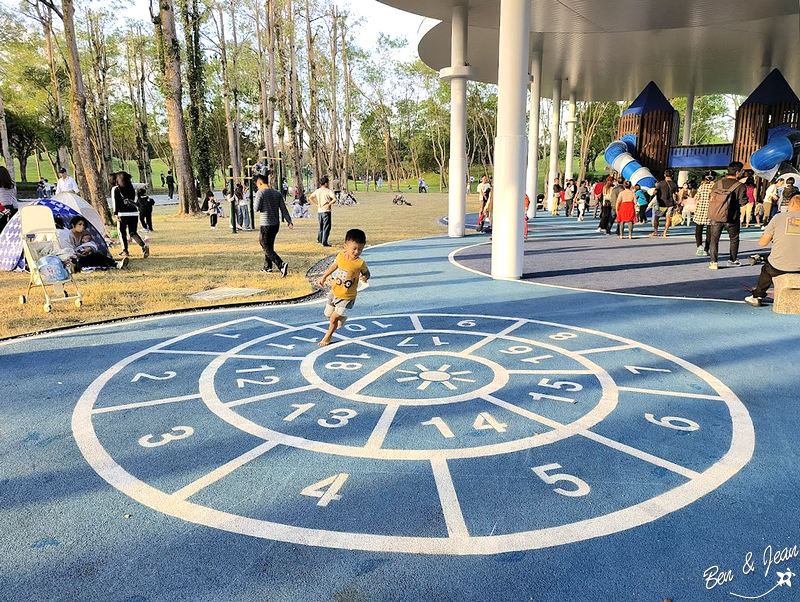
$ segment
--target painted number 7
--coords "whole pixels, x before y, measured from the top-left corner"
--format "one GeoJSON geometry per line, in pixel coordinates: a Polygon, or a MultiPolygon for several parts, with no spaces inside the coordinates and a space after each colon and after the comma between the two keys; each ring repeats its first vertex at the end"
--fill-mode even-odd
{"type": "Polygon", "coordinates": [[[553,463],[532,468],[532,471],[547,484],[556,484],[560,482],[566,482],[571,483],[577,488],[571,489],[554,488],[553,491],[561,495],[571,497],[578,497],[587,495],[591,490],[589,485],[581,479],[572,475],[563,473],[551,474],[547,472],[562,468],[560,464],[553,463]]]}

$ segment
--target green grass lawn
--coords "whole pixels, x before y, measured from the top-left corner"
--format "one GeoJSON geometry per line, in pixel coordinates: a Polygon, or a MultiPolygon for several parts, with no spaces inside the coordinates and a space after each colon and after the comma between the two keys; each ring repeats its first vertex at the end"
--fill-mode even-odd
{"type": "MultiPolygon", "coordinates": [[[[312,293],[316,289],[305,276],[309,270],[341,245],[347,228],[360,227],[366,232],[369,246],[397,240],[446,234],[446,229],[437,220],[447,214],[447,195],[438,193],[405,195],[414,206],[394,206],[389,194],[360,192],[356,207],[333,207],[332,249],[324,249],[316,243],[317,219],[296,219],[294,230],[282,227],[276,242],[276,250],[290,265],[290,275],[284,279],[278,274],[262,273],[263,255],[259,245],[257,232],[232,233],[226,219],[215,229],[211,229],[206,215],[187,217],[177,216],[175,206],[157,207],[154,213],[154,232],[150,233],[151,256],[145,260],[136,244],[131,245],[131,260],[128,269],[76,274],[75,281],[84,297],[84,306],[78,309],[73,303],[55,303],[51,313],[43,312],[44,296],[40,288],[31,289],[26,305],[19,304],[19,296],[25,293],[30,276],[23,272],[0,272],[0,311],[4,316],[0,329],[0,338],[119,318],[209,305],[189,299],[188,295],[218,287],[265,289],[263,293],[248,298],[236,298],[216,304],[289,299],[312,293]]],[[[478,195],[470,195],[467,202],[467,212],[477,212],[479,207],[478,195]]],[[[121,248],[117,246],[111,248],[115,257],[121,248]]],[[[373,276],[380,277],[379,270],[373,270],[373,276]]]]}

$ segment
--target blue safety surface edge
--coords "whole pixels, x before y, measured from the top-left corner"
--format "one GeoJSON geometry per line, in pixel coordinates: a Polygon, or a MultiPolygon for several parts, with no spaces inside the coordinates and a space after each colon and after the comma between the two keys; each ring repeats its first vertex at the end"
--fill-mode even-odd
{"type": "MultiPolygon", "coordinates": [[[[526,281],[494,280],[458,259],[486,238],[431,238],[374,247],[363,254],[374,276],[331,346],[317,347],[326,325],[321,301],[160,316],[43,335],[0,343],[3,394],[0,410],[0,600],[208,601],[283,600],[739,600],[743,597],[790,600],[800,538],[797,459],[798,319],[722,299],[583,290],[591,265],[568,276],[568,285],[536,284],[536,273],[550,272],[547,249],[594,244],[597,266],[613,265],[622,251],[585,228],[557,233],[557,221],[541,221],[526,244],[526,281]]],[[[614,287],[631,288],[638,272],[614,269],[614,287]]],[[[738,278],[755,283],[756,267],[738,278]]]]}

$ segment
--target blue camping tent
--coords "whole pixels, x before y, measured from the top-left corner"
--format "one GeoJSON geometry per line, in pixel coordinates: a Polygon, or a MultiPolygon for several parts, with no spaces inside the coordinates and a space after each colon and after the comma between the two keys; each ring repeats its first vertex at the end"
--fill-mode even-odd
{"type": "MultiPolygon", "coordinates": [[[[26,269],[21,237],[21,213],[17,212],[0,234],[0,269],[5,271],[22,270],[26,269]]],[[[55,217],[59,217],[68,228],[73,217],[80,215],[75,210],[60,202],[52,199],[43,199],[31,204],[48,206],[55,217]]],[[[87,232],[91,233],[98,247],[98,252],[111,256],[102,236],[87,219],[87,232]]]]}

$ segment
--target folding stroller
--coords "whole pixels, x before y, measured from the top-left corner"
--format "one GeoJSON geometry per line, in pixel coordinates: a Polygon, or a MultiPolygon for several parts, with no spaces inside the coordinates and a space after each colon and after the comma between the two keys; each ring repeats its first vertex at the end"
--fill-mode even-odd
{"type": "Polygon", "coordinates": [[[19,297],[19,302],[24,305],[32,287],[40,285],[45,296],[44,312],[51,312],[52,303],[59,301],[73,301],[77,307],[82,307],[82,296],[73,280],[70,272],[64,267],[63,259],[70,255],[61,248],[52,212],[48,207],[32,205],[21,208],[21,235],[24,254],[30,274],[30,278],[26,294],[19,297]],[[75,291],[74,295],[68,294],[67,285],[75,291]]]}

